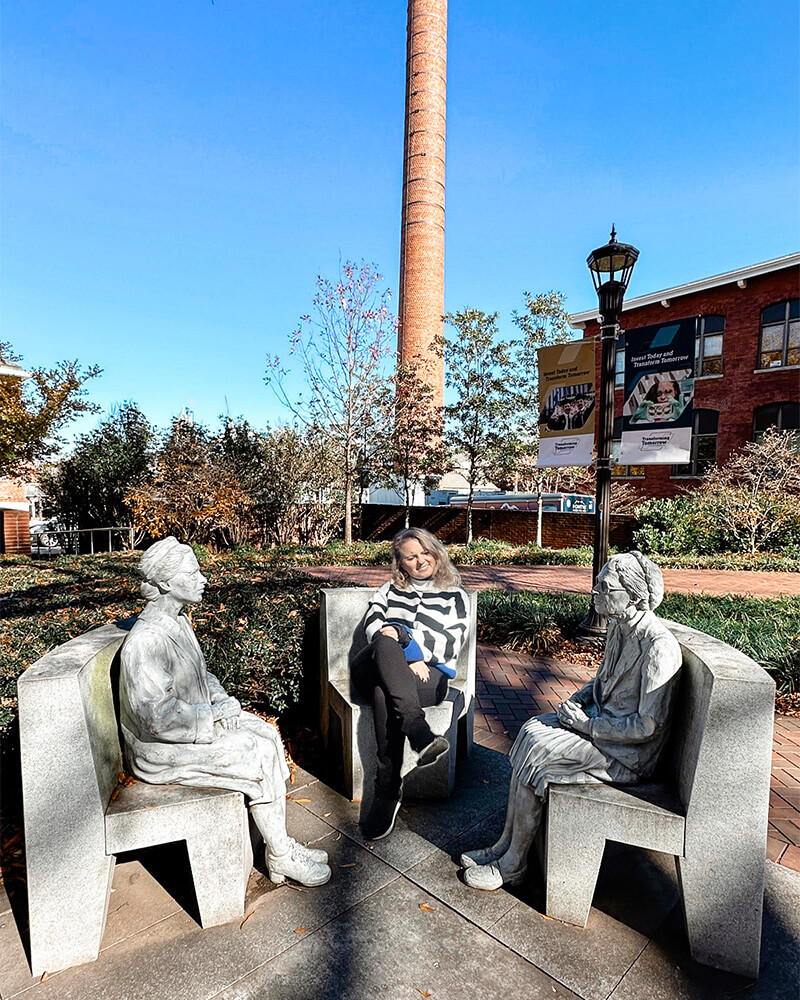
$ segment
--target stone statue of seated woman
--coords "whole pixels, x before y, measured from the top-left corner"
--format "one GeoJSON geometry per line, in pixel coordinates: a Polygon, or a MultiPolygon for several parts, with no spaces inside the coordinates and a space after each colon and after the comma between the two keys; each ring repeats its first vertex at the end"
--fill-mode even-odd
{"type": "Polygon", "coordinates": [[[141,557],[139,571],[144,580],[140,588],[147,602],[123,645],[121,657],[121,720],[127,763],[132,773],[141,781],[219,787],[241,791],[249,801],[251,815],[264,840],[270,879],[278,884],[288,877],[310,887],[326,883],[331,875],[326,852],[297,843],[286,832],[286,783],[289,773],[278,728],[252,714],[243,711],[237,699],[228,695],[216,677],[210,673],[189,619],[184,612],[185,604],[201,602],[206,582],[191,548],[170,537],[153,544],[141,557]]]}
{"type": "Polygon", "coordinates": [[[559,706],[557,713],[530,718],[523,726],[511,750],[512,773],[504,829],[498,841],[490,847],[464,853],[461,857],[466,884],[487,891],[519,883],[526,877],[529,851],[541,820],[549,785],[556,783],[606,782],[631,785],[651,777],[666,740],[681,661],[680,644],[653,613],[663,598],[663,577],[658,567],[638,551],[611,557],[599,574],[592,592],[596,611],[610,619],[604,656],[596,677],[559,706]]]}

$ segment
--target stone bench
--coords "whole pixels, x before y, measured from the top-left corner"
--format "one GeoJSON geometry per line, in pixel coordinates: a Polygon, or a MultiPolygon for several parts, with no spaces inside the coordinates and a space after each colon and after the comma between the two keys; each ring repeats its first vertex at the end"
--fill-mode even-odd
{"type": "Polygon", "coordinates": [[[672,733],[660,769],[664,781],[624,788],[605,785],[550,786],[545,839],[546,915],[581,926],[586,925],[606,840],[611,840],[676,855],[684,916],[692,957],[699,962],[753,978],[758,976],[763,902],[775,684],[768,674],[750,658],[722,642],[689,627],[665,621],[681,645],[683,662],[672,733]]]}
{"type": "MultiPolygon", "coordinates": [[[[332,752],[341,748],[346,793],[351,800],[360,801],[371,796],[375,772],[377,752],[371,708],[351,686],[350,664],[357,653],[368,644],[363,623],[371,597],[376,591],[371,588],[327,588],[321,590],[321,660],[320,681],[321,731],[326,748],[332,752]]],[[[456,757],[469,755],[472,746],[476,668],[476,622],[477,596],[475,592],[468,592],[471,619],[467,636],[456,663],[456,677],[449,682],[447,697],[441,704],[424,709],[426,720],[435,734],[447,736],[455,752],[445,755],[434,765],[415,770],[416,758],[407,743],[403,765],[404,793],[410,797],[449,797],[454,786],[456,757]]]]}
{"type": "Polygon", "coordinates": [[[202,927],[210,927],[243,917],[246,884],[252,865],[252,848],[243,794],[223,789],[137,783],[127,786],[117,783],[123,764],[116,706],[120,649],[127,633],[125,624],[97,628],[52,650],[27,669],[18,681],[19,711],[32,973],[36,976],[94,960],[98,954],[106,918],[116,855],[126,851],[185,840],[202,927]]]}

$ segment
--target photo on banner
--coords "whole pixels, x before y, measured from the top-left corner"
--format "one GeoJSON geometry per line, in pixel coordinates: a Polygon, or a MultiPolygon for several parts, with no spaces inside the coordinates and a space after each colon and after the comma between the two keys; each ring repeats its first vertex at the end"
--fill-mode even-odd
{"type": "Polygon", "coordinates": [[[626,331],[625,385],[621,442],[617,462],[628,465],[688,463],[691,459],[694,383],[694,356],[697,318],[692,318],[648,326],[626,331]]]}
{"type": "Polygon", "coordinates": [[[595,425],[595,345],[593,340],[582,340],[538,349],[539,391],[539,451],[537,464],[541,467],[570,466],[587,466],[592,463],[595,425]]]}

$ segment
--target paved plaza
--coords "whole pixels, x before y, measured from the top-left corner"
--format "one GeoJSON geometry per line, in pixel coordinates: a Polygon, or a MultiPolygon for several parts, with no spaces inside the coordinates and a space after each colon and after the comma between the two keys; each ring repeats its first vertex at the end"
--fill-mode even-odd
{"type": "MultiPolygon", "coordinates": [[[[332,858],[333,880],[317,890],[269,883],[260,856],[250,879],[244,920],[204,931],[199,927],[186,857],[179,844],[118,859],[106,929],[98,961],[34,981],[28,968],[24,884],[9,879],[0,900],[0,997],[40,1000],[366,1000],[579,998],[583,1000],[782,1000],[797,997],[800,984],[800,873],[799,868],[800,720],[776,715],[761,973],[756,983],[693,963],[683,928],[674,858],[617,844],[608,844],[588,925],[584,930],[544,916],[543,881],[537,868],[519,889],[486,893],[468,888],[459,877],[460,851],[491,843],[501,828],[509,776],[508,749],[524,718],[551,709],[593,673],[593,668],[479,645],[475,746],[471,757],[459,765],[455,794],[447,802],[404,803],[394,833],[385,840],[365,845],[358,824],[360,806],[339,795],[328,776],[298,770],[289,793],[288,828],[298,839],[326,847],[332,858]]],[[[386,579],[387,569],[335,570],[337,578],[371,586],[386,579]]],[[[473,588],[500,569],[468,569],[465,584],[473,588]]],[[[314,569],[313,575],[323,579],[335,573],[314,569]]]]}

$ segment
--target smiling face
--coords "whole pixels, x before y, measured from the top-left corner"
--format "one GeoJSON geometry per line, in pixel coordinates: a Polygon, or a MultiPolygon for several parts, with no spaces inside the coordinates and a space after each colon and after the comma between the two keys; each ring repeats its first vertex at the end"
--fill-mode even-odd
{"type": "Polygon", "coordinates": [[[401,542],[398,548],[398,562],[401,569],[408,575],[417,579],[429,579],[436,572],[437,564],[435,556],[430,552],[416,539],[410,538],[401,542]]]}
{"type": "Polygon", "coordinates": [[[598,575],[597,580],[592,590],[594,608],[598,614],[608,617],[624,619],[637,610],[628,591],[624,588],[618,575],[611,565],[606,564],[598,575]]]}
{"type": "Polygon", "coordinates": [[[195,556],[191,550],[187,550],[182,560],[178,570],[166,583],[167,591],[172,597],[183,604],[192,603],[199,603],[202,599],[207,580],[201,572],[195,556]]]}

